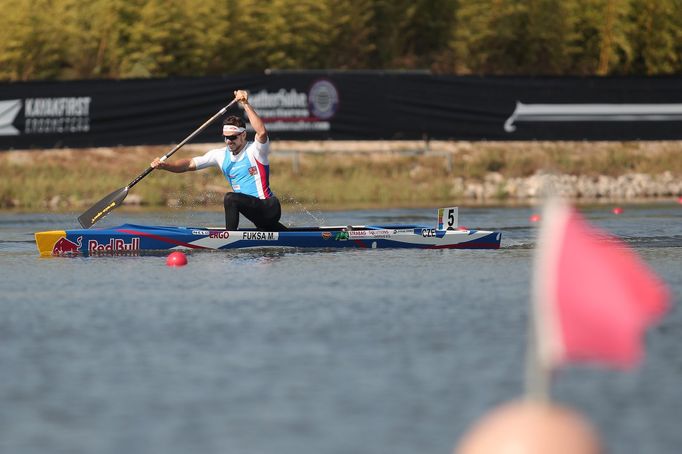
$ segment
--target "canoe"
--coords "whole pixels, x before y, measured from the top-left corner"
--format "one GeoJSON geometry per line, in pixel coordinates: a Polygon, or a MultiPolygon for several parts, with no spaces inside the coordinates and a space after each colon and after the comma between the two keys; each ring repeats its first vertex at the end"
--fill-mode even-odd
{"type": "Polygon", "coordinates": [[[42,256],[112,254],[128,254],[143,251],[158,251],[176,249],[206,249],[210,250],[256,248],[412,248],[438,249],[448,248],[463,249],[499,249],[501,240],[501,232],[477,230],[439,230],[423,226],[408,225],[301,227],[279,232],[258,231],[249,229],[233,231],[214,228],[156,226],[124,224],[119,226],[101,229],[83,229],[37,232],[34,237],[39,251],[42,256]]]}
{"type": "MultiPolygon", "coordinates": [[[[317,248],[321,249],[354,248],[489,249],[499,249],[501,240],[501,232],[458,228],[443,223],[443,209],[439,209],[439,222],[435,227],[416,225],[385,225],[367,226],[363,225],[296,227],[283,231],[263,231],[252,229],[244,229],[233,231],[217,228],[165,226],[152,226],[129,224],[97,229],[79,229],[36,232],[35,237],[38,250],[42,256],[112,254],[138,254],[144,251],[160,251],[180,249],[213,250],[257,248],[317,248]]],[[[450,216],[451,224],[457,220],[456,211],[454,218],[450,216]]]]}

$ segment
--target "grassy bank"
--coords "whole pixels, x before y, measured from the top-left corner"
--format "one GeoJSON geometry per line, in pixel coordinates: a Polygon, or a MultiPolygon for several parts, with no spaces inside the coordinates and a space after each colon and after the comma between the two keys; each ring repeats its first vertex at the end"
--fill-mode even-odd
{"type": "MultiPolygon", "coordinates": [[[[468,181],[481,181],[494,172],[505,178],[527,177],[542,169],[571,175],[614,176],[636,173],[655,175],[668,171],[677,177],[682,177],[682,141],[659,142],[430,142],[273,142],[271,186],[283,203],[314,204],[319,207],[422,206],[470,202],[453,183],[458,178],[468,181]]],[[[33,210],[84,209],[113,190],[122,187],[144,170],[152,159],[165,153],[170,147],[150,146],[109,148],[18,151],[0,152],[0,208],[19,208],[33,210]]],[[[148,176],[131,191],[126,201],[147,206],[220,206],[227,184],[217,168],[199,172],[176,174],[158,171],[148,176]]],[[[188,157],[201,154],[214,145],[187,145],[173,157],[188,157]]],[[[500,193],[496,201],[505,201],[505,194],[500,193]]]]}

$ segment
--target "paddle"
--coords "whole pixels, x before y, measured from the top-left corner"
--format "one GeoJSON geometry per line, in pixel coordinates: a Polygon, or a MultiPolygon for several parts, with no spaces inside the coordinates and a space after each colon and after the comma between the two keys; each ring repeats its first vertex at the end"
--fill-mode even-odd
{"type": "MultiPolygon", "coordinates": [[[[83,228],[88,229],[112,210],[121,205],[131,188],[155,169],[150,166],[133,180],[125,187],[117,190],[111,193],[102,199],[78,217],[78,221],[83,228]]],[[[219,117],[225,113],[237,100],[233,99],[230,103],[225,106],[167,153],[160,159],[162,163],[219,117]]]]}

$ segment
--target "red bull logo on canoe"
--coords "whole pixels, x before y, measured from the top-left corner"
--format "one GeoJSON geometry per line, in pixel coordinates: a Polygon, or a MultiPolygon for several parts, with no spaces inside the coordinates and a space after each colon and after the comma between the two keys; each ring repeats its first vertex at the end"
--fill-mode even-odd
{"type": "Polygon", "coordinates": [[[131,251],[136,251],[140,250],[140,237],[133,237],[129,243],[127,243],[122,239],[111,238],[108,243],[100,243],[96,240],[88,240],[88,252],[108,252],[131,251]]]}
{"type": "Polygon", "coordinates": [[[76,243],[69,240],[65,237],[61,237],[55,244],[52,251],[52,255],[64,255],[75,254],[79,253],[82,245],[82,236],[79,236],[76,243]]]}

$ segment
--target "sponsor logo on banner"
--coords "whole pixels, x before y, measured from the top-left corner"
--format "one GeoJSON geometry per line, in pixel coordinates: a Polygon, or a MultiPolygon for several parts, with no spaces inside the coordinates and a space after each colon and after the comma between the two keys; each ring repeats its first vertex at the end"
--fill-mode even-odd
{"type": "Polygon", "coordinates": [[[205,236],[210,234],[210,232],[206,230],[195,230],[197,229],[191,231],[192,236],[193,235],[196,235],[205,236]]]}
{"type": "Polygon", "coordinates": [[[242,240],[246,240],[269,241],[273,241],[278,240],[278,232],[249,231],[243,232],[242,240]]]}
{"type": "Polygon", "coordinates": [[[321,235],[324,240],[327,240],[331,238],[332,237],[332,233],[327,231],[324,232],[323,231],[321,235]]]}
{"type": "Polygon", "coordinates": [[[11,135],[19,135],[20,131],[13,126],[14,121],[22,107],[22,101],[18,98],[13,100],[6,100],[0,101],[0,135],[6,136],[11,135]]]}
{"type": "Polygon", "coordinates": [[[670,104],[548,104],[527,104],[517,101],[516,106],[510,117],[503,124],[504,129],[508,134],[513,132],[518,128],[514,123],[527,122],[631,122],[654,121],[682,121],[682,103],[670,104]]]}
{"type": "Polygon", "coordinates": [[[223,230],[219,230],[215,231],[210,231],[209,236],[209,238],[228,239],[230,235],[229,231],[223,230]]]}
{"type": "Polygon", "coordinates": [[[85,133],[90,131],[90,110],[92,98],[88,96],[81,97],[58,97],[0,100],[0,136],[16,135],[51,134],[66,134],[85,133]],[[13,125],[15,121],[23,107],[23,131],[13,125]]]}
{"type": "MultiPolygon", "coordinates": [[[[294,88],[281,88],[276,91],[261,90],[249,95],[249,101],[257,111],[267,126],[268,130],[275,131],[290,131],[301,132],[329,131],[332,127],[328,120],[333,117],[338,109],[339,101],[339,94],[332,82],[323,79],[315,82],[307,93],[298,90],[294,88]]],[[[246,129],[253,130],[252,125],[248,124],[246,129]]]]}
{"type": "Polygon", "coordinates": [[[312,86],[309,91],[308,99],[308,103],[311,113],[316,117],[323,120],[327,120],[334,116],[338,108],[339,100],[338,92],[335,86],[328,80],[317,80],[312,86]]]}

